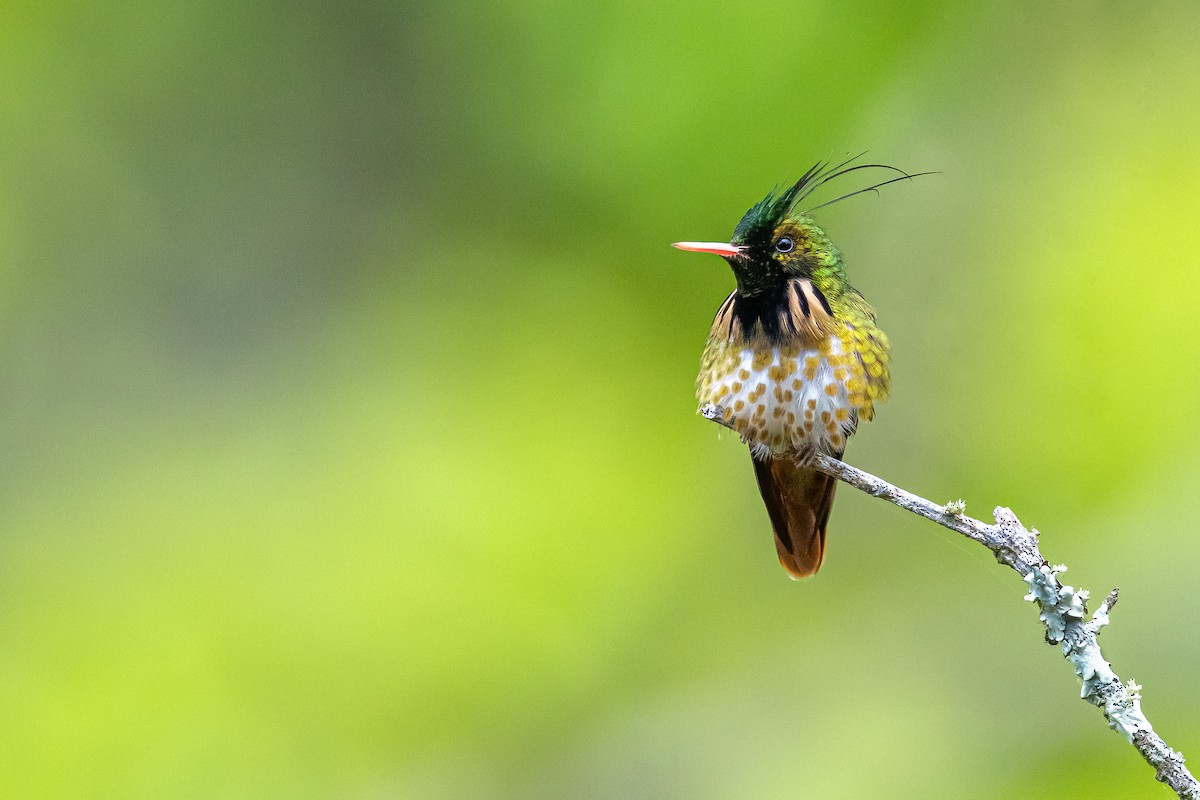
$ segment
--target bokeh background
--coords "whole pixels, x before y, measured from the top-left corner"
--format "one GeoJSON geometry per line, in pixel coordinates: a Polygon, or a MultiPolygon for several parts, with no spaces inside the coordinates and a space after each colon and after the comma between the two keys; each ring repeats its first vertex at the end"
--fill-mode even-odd
{"type": "Polygon", "coordinates": [[[1043,550],[1098,597],[1119,584],[1123,598],[1103,644],[1119,673],[1145,685],[1145,709],[1170,744],[1200,759],[1200,594],[1200,450],[1197,313],[1200,302],[1200,7],[1193,2],[1044,4],[860,3],[126,2],[8,2],[0,45],[0,792],[10,798],[969,798],[1168,797],[1146,764],[1082,701],[1068,665],[1045,643],[1020,582],[979,548],[844,487],[834,513],[827,564],[817,580],[792,584],[779,567],[744,448],[694,415],[693,377],[712,314],[733,283],[720,260],[669,250],[671,240],[726,238],[746,207],[817,160],[855,153],[933,175],[818,212],[894,342],[895,396],[848,450],[850,461],[940,502],[963,496],[977,517],[1004,503],[1043,532],[1043,550]]]}

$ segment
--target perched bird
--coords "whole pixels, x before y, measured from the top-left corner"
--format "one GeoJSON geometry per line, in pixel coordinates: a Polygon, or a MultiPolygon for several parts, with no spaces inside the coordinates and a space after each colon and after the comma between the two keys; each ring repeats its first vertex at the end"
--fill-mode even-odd
{"type": "MultiPolygon", "coordinates": [[[[837,481],[809,467],[817,452],[840,458],[860,419],[873,419],[876,404],[888,398],[890,384],[888,339],[876,325],[875,309],[847,282],[843,257],[812,217],[797,206],[820,185],[849,172],[883,165],[846,166],[845,162],[834,167],[818,163],[790,188],[772,193],[750,209],[738,224],[729,243],[678,242],[674,248],[723,256],[735,274],[736,287],[717,311],[702,358],[696,389],[700,405],[715,405],[718,420],[737,431],[750,448],[758,485],[772,523],[779,560],[793,579],[814,575],[823,561],[827,526],[837,481]]],[[[821,206],[912,176],[902,172],[902,176],[837,198],[821,206]]]]}

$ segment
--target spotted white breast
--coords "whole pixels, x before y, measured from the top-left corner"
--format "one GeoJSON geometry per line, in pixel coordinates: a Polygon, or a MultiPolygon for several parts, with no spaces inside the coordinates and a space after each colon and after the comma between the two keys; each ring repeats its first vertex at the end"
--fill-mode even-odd
{"type": "Polygon", "coordinates": [[[747,342],[740,347],[730,343],[711,363],[698,380],[698,398],[701,405],[712,403],[719,407],[726,423],[733,427],[751,447],[755,458],[816,451],[840,456],[848,438],[857,428],[860,409],[869,403],[867,370],[861,359],[836,336],[828,336],[816,347],[794,345],[753,347],[747,342]]]}

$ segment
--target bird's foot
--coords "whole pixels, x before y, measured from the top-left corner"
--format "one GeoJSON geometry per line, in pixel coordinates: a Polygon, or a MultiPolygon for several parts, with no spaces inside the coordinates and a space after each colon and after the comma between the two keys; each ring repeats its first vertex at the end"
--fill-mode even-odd
{"type": "Polygon", "coordinates": [[[795,462],[802,467],[810,467],[815,464],[818,452],[815,446],[806,444],[800,447],[794,457],[795,462]]]}

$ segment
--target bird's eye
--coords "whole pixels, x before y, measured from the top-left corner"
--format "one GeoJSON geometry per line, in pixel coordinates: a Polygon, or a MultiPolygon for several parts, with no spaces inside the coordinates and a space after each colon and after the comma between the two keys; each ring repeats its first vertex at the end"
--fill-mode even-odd
{"type": "Polygon", "coordinates": [[[776,252],[785,253],[791,252],[795,247],[795,241],[789,237],[780,237],[775,243],[776,252]]]}

